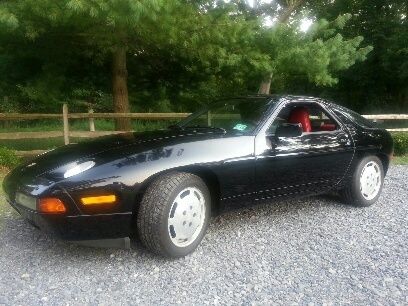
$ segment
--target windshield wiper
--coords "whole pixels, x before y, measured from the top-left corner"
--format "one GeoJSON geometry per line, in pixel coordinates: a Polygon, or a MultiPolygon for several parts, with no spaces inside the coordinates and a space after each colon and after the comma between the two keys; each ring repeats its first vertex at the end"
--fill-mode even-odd
{"type": "Polygon", "coordinates": [[[178,130],[193,129],[205,129],[218,130],[224,133],[228,133],[227,132],[224,128],[219,127],[205,126],[196,125],[192,126],[182,126],[176,124],[168,126],[168,129],[178,130]]]}
{"type": "Polygon", "coordinates": [[[182,128],[195,129],[205,129],[218,130],[224,133],[228,133],[227,132],[224,128],[219,127],[207,126],[203,126],[197,125],[195,126],[185,126],[182,128]]]}

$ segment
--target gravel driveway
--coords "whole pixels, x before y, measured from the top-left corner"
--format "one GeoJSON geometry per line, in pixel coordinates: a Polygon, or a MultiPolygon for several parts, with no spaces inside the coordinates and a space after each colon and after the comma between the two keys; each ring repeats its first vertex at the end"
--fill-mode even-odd
{"type": "Polygon", "coordinates": [[[392,166],[386,179],[384,191],[378,203],[372,207],[361,209],[345,206],[334,196],[324,196],[278,202],[227,213],[214,219],[207,234],[198,250],[186,258],[169,261],[150,254],[138,245],[133,245],[131,250],[97,249],[76,246],[56,241],[35,230],[0,200],[0,304],[68,305],[89,304],[200,304],[305,304],[310,305],[353,304],[408,304],[408,166],[392,166]]]}

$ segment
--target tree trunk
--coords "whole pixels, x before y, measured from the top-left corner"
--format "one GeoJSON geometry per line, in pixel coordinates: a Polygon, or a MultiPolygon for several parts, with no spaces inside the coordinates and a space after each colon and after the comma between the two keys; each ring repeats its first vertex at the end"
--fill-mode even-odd
{"type": "MultiPolygon", "coordinates": [[[[126,53],[127,52],[125,47],[121,46],[114,50],[113,54],[112,73],[113,96],[114,112],[117,113],[127,113],[130,111],[128,95],[127,80],[126,53]]],[[[130,118],[116,118],[115,121],[115,129],[124,131],[131,130],[131,122],[130,118]]]]}
{"type": "Polygon", "coordinates": [[[259,88],[258,93],[261,94],[268,94],[270,93],[270,89],[272,78],[272,73],[262,81],[259,88]]]}
{"type": "MultiPolygon", "coordinates": [[[[8,108],[9,98],[8,96],[4,96],[3,98],[4,104],[6,107],[5,111],[7,111],[8,108]]],[[[2,124],[4,128],[8,128],[10,127],[10,123],[12,122],[5,120],[1,122],[3,123],[2,124]]]]}
{"type": "MultiPolygon", "coordinates": [[[[282,24],[286,24],[288,22],[291,15],[294,11],[306,2],[306,0],[287,0],[286,2],[287,6],[284,10],[282,14],[278,17],[278,22],[282,24]]],[[[270,93],[270,89],[272,78],[272,73],[270,77],[263,80],[260,85],[258,93],[263,94],[268,94],[270,93]]]]}
{"type": "Polygon", "coordinates": [[[279,17],[278,15],[278,22],[281,23],[286,24],[289,20],[290,17],[292,13],[304,4],[305,4],[306,0],[288,0],[286,1],[287,5],[283,12],[279,17]]]}

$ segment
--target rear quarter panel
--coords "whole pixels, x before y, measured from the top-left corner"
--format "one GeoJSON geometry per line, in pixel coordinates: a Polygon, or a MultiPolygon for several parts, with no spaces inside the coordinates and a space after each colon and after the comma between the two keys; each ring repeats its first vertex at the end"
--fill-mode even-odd
{"type": "Polygon", "coordinates": [[[355,169],[362,158],[368,155],[374,155],[380,158],[386,175],[388,168],[393,151],[393,140],[389,132],[383,129],[375,128],[370,128],[362,127],[356,124],[348,121],[347,126],[353,138],[355,146],[355,153],[351,165],[344,181],[344,183],[348,182],[351,179],[355,169]]]}
{"type": "Polygon", "coordinates": [[[353,139],[355,147],[355,153],[351,164],[345,176],[338,188],[341,189],[352,177],[355,169],[360,161],[364,156],[371,155],[377,156],[381,159],[385,173],[386,174],[393,151],[393,140],[389,132],[384,129],[378,128],[371,122],[350,110],[340,106],[331,103],[331,107],[339,118],[345,125],[353,139]],[[353,115],[357,119],[353,121],[353,115]]]}

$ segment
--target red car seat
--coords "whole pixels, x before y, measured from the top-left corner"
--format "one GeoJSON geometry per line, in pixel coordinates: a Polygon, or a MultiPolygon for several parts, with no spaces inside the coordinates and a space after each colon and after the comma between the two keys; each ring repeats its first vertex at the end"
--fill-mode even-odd
{"type": "Polygon", "coordinates": [[[288,123],[295,124],[301,124],[303,132],[311,132],[312,130],[311,124],[309,116],[309,113],[306,107],[295,107],[291,112],[288,119],[288,123]]]}

